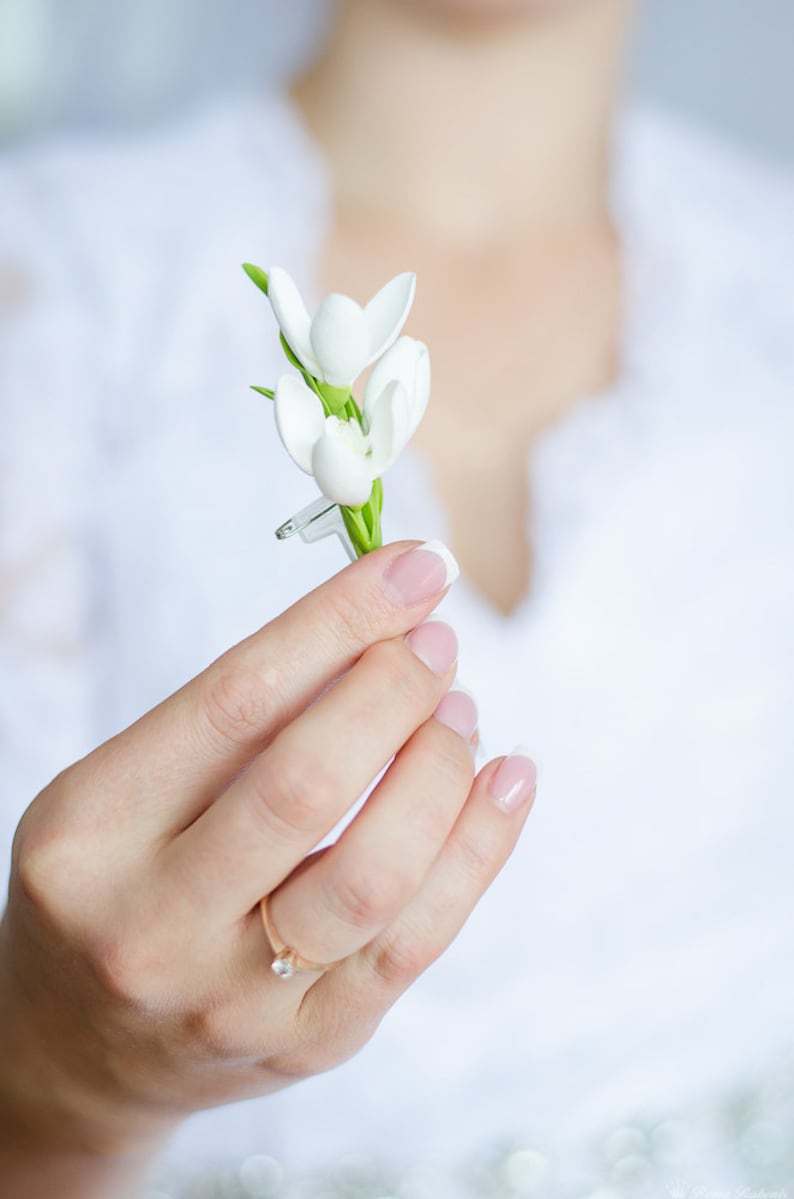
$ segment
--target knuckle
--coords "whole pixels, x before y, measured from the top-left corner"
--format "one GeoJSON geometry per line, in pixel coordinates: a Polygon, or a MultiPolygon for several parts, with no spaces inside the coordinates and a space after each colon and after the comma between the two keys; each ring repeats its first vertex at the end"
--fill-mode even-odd
{"type": "Polygon", "coordinates": [[[262,777],[254,780],[253,787],[256,800],[270,829],[291,835],[312,833],[324,824],[327,814],[334,809],[335,784],[328,769],[318,760],[309,756],[303,757],[293,751],[268,764],[269,768],[262,777]]]}
{"type": "Polygon", "coordinates": [[[235,663],[222,661],[206,674],[203,700],[204,708],[209,725],[224,743],[247,744],[265,734],[273,717],[276,702],[272,687],[268,686],[260,674],[251,668],[235,663]]]}
{"type": "Polygon", "coordinates": [[[184,954],[176,925],[162,919],[162,898],[150,882],[142,887],[134,906],[119,906],[111,917],[95,924],[81,939],[84,956],[106,995],[112,1000],[144,1012],[161,1014],[174,1008],[178,988],[179,964],[184,954]]]}
{"type": "Polygon", "coordinates": [[[352,928],[360,930],[371,928],[390,916],[399,906],[402,895],[400,881],[384,873],[358,871],[354,874],[344,875],[327,888],[326,904],[333,916],[352,928]]]}
{"type": "Polygon", "coordinates": [[[377,587],[371,587],[362,593],[354,588],[351,581],[339,579],[339,585],[329,593],[328,602],[331,614],[331,626],[347,652],[352,650],[357,654],[389,634],[394,625],[393,613],[383,592],[377,587]]]}
{"type": "Polygon", "coordinates": [[[495,862],[487,844],[481,844],[469,837],[461,836],[456,845],[456,855],[459,867],[465,879],[474,884],[478,891],[485,889],[490,882],[496,870],[495,862]]]}
{"type": "Polygon", "coordinates": [[[31,830],[29,817],[25,816],[17,829],[14,840],[12,854],[12,889],[18,891],[27,903],[38,909],[48,907],[50,899],[50,880],[52,876],[53,850],[52,842],[48,845],[31,830]]]}
{"type": "Polygon", "coordinates": [[[74,889],[76,875],[85,856],[84,846],[77,844],[73,832],[55,811],[39,809],[40,796],[24,815],[16,831],[13,843],[11,885],[12,891],[21,896],[26,904],[50,920],[59,920],[68,907],[69,896],[74,889]]]}
{"type": "Polygon", "coordinates": [[[334,631],[345,651],[358,653],[370,643],[375,635],[377,617],[371,610],[367,597],[363,597],[341,586],[332,591],[328,598],[331,619],[330,626],[334,631]]]}
{"type": "Polygon", "coordinates": [[[253,1041],[249,1042],[242,1036],[239,1021],[234,1019],[234,1014],[224,1002],[210,1002],[196,1006],[184,1013],[181,1021],[183,1032],[192,1047],[203,1059],[222,1061],[249,1057],[255,1049],[253,1041]]]}
{"type": "Polygon", "coordinates": [[[142,1010],[160,1009],[164,1003],[164,988],[151,959],[151,953],[144,938],[115,930],[111,935],[95,939],[88,949],[88,956],[94,973],[104,993],[117,1003],[142,1010]]]}
{"type": "Polygon", "coordinates": [[[261,1062],[262,1074],[271,1087],[274,1074],[280,1080],[283,1086],[289,1086],[329,1069],[338,1064],[330,1054],[326,1054],[327,1062],[311,1051],[303,1051],[269,1057],[261,1062]]]}
{"type": "Polygon", "coordinates": [[[386,689],[393,700],[413,709],[426,710],[435,697],[435,688],[431,682],[431,675],[401,639],[390,639],[371,646],[364,655],[368,668],[379,676],[379,686],[386,689]]]}
{"type": "Polygon", "coordinates": [[[347,1002],[334,1004],[327,1000],[330,1010],[321,1022],[316,1034],[309,1036],[297,1036],[294,1044],[283,1052],[269,1058],[265,1063],[268,1075],[275,1073],[287,1084],[324,1072],[337,1066],[357,1053],[373,1035],[383,1015],[382,1010],[373,1014],[369,1007],[363,1008],[360,1003],[347,1002]]]}
{"type": "Polygon", "coordinates": [[[449,731],[432,720],[428,726],[428,733],[433,742],[431,760],[433,769],[442,787],[457,790],[469,790],[474,776],[474,765],[473,756],[467,743],[459,735],[449,735],[449,731]]]}
{"type": "Polygon", "coordinates": [[[372,943],[367,952],[367,961],[376,978],[390,988],[405,988],[426,969],[432,959],[414,933],[404,928],[393,928],[372,943]]]}

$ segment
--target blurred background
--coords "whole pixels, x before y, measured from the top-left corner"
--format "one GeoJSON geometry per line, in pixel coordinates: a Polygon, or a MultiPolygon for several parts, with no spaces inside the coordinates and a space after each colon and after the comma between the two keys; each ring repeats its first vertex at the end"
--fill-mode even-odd
{"type": "MultiPolygon", "coordinates": [[[[0,142],[7,143],[66,127],[143,125],[213,89],[246,86],[274,73],[280,78],[296,69],[322,37],[329,0],[67,0],[0,0],[0,142]]],[[[794,75],[791,64],[794,41],[794,3],[790,0],[641,0],[630,77],[632,90],[686,110],[758,150],[794,163],[794,75]]]]}

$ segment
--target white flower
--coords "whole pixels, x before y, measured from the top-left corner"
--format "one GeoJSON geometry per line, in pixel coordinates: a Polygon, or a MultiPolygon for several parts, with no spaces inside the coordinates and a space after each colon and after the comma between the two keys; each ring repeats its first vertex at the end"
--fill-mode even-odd
{"type": "Polygon", "coordinates": [[[349,387],[361,372],[394,344],[402,329],[414,300],[416,276],[410,272],[400,274],[387,283],[363,308],[348,296],[332,292],[323,301],[311,319],[293,278],[281,267],[271,267],[268,273],[268,295],[275,315],[286,342],[308,372],[319,380],[335,387],[349,387]]]}
{"type": "Polygon", "coordinates": [[[375,365],[367,382],[363,403],[364,430],[356,420],[347,421],[335,416],[327,416],[319,398],[303,379],[293,375],[282,375],[275,388],[275,417],[280,438],[291,457],[304,472],[314,476],[323,494],[333,502],[350,507],[360,506],[368,501],[373,483],[394,461],[413,434],[426,409],[430,391],[430,367],[427,346],[413,339],[403,336],[375,365]]]}

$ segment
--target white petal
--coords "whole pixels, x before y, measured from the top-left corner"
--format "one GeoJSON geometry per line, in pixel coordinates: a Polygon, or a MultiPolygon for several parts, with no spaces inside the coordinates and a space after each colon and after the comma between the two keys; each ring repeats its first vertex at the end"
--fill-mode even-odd
{"type": "Polygon", "coordinates": [[[285,375],[280,377],[275,389],[275,416],[278,433],[287,451],[298,466],[308,474],[312,474],[312,451],[316,442],[323,434],[325,423],[325,415],[321,401],[302,379],[295,375],[285,375]]]}
{"type": "Polygon", "coordinates": [[[369,333],[364,311],[356,302],[347,296],[331,293],[322,302],[311,324],[310,335],[312,350],[323,373],[322,378],[333,386],[342,387],[349,386],[368,363],[369,333]]]}
{"type": "Polygon", "coordinates": [[[373,474],[377,476],[387,469],[403,449],[411,433],[409,399],[404,387],[398,380],[392,380],[380,394],[372,407],[370,422],[369,442],[372,448],[371,467],[373,474]]]}
{"type": "Polygon", "coordinates": [[[415,342],[419,348],[413,394],[411,394],[411,430],[408,437],[412,436],[425,414],[431,390],[431,371],[429,351],[424,343],[415,342]]]}
{"type": "Polygon", "coordinates": [[[369,331],[370,347],[367,363],[372,362],[383,354],[395,341],[399,335],[406,320],[414,299],[416,283],[416,275],[410,271],[397,276],[384,286],[370,301],[364,310],[369,331]]]}
{"type": "Polygon", "coordinates": [[[268,294],[278,324],[288,344],[298,358],[312,375],[318,376],[320,368],[312,352],[310,336],[311,320],[296,284],[289,274],[278,266],[268,268],[269,287],[268,294]]]}
{"type": "Polygon", "coordinates": [[[427,405],[430,388],[430,369],[428,348],[421,342],[409,337],[402,337],[374,365],[368,379],[364,394],[363,406],[364,412],[370,422],[373,407],[379,396],[394,378],[401,382],[408,395],[411,413],[409,437],[413,434],[423,415],[427,405]]]}
{"type": "Polygon", "coordinates": [[[332,501],[347,506],[357,506],[366,502],[371,492],[373,477],[367,458],[355,451],[346,439],[325,434],[316,442],[312,457],[312,472],[323,494],[332,501]]]}

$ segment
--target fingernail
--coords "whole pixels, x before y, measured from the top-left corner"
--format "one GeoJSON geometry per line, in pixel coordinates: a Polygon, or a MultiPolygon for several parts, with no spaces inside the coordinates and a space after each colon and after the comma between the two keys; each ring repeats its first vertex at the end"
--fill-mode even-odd
{"type": "Polygon", "coordinates": [[[458,578],[460,570],[452,552],[440,540],[431,540],[402,554],[391,562],[384,576],[384,588],[397,603],[407,606],[415,605],[429,599],[458,578]]]}
{"type": "Polygon", "coordinates": [[[517,747],[503,761],[492,777],[489,784],[489,792],[496,805],[504,811],[510,813],[516,812],[522,805],[534,793],[537,780],[537,768],[528,751],[521,747],[517,747]]]}
{"type": "Polygon", "coordinates": [[[406,641],[413,652],[438,676],[443,676],[456,661],[458,654],[458,639],[452,627],[442,620],[431,619],[419,625],[407,635],[406,641]]]}
{"type": "Polygon", "coordinates": [[[456,689],[448,691],[437,707],[434,714],[436,719],[459,734],[467,741],[471,738],[478,724],[478,714],[476,705],[470,694],[456,689]]]}

